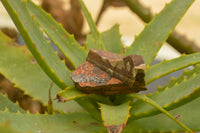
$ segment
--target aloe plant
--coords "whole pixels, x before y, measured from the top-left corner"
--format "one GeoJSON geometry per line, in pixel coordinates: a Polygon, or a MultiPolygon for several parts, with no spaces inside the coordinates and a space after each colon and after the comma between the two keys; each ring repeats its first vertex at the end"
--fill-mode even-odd
{"type": "Polygon", "coordinates": [[[71,35],[48,14],[29,0],[0,0],[11,17],[26,43],[26,46],[18,46],[10,39],[0,32],[0,73],[10,80],[13,84],[35,99],[48,106],[49,94],[49,87],[52,81],[54,82],[51,92],[52,97],[58,95],[63,103],[58,103],[53,100],[53,110],[60,113],[48,114],[31,114],[25,111],[17,104],[10,102],[7,96],[0,94],[0,131],[13,132],[59,132],[57,133],[68,132],[82,133],[94,132],[98,133],[103,132],[110,132],[117,133],[122,132],[126,133],[137,132],[189,132],[200,131],[199,121],[200,109],[198,105],[200,101],[199,95],[200,67],[198,64],[200,60],[200,53],[182,56],[172,60],[162,62],[152,66],[150,65],[154,59],[157,53],[183,15],[195,0],[174,0],[165,7],[151,22],[146,25],[144,29],[136,38],[132,45],[127,48],[125,53],[123,53],[123,46],[120,40],[120,34],[117,24],[109,30],[100,34],[97,29],[94,22],[91,18],[90,12],[87,9],[82,0],[78,0],[83,10],[91,30],[91,35],[87,36],[86,44],[85,48],[79,45],[72,35],[71,35]],[[133,54],[137,54],[142,56],[145,62],[146,68],[146,85],[153,81],[173,72],[189,66],[194,65],[194,69],[189,71],[185,70],[181,76],[175,79],[174,78],[166,85],[160,88],[155,92],[146,96],[138,93],[122,94],[117,94],[111,97],[97,94],[86,94],[75,87],[70,77],[71,72],[58,57],[56,52],[53,51],[49,43],[45,38],[43,33],[46,33],[75,68],[76,68],[86,60],[88,52],[91,48],[107,50],[115,53],[128,55],[133,54]]]}

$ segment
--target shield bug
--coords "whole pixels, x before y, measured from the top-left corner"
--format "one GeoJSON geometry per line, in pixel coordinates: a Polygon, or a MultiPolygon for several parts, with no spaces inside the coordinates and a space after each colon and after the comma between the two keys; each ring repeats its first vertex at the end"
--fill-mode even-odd
{"type": "Polygon", "coordinates": [[[115,94],[124,93],[138,92],[142,90],[146,90],[144,78],[145,76],[145,65],[142,56],[136,55],[132,55],[126,56],[101,50],[93,49],[91,49],[85,62],[81,65],[73,72],[72,71],[71,77],[76,87],[82,91],[88,93],[95,93],[105,95],[111,95],[115,94]]]}

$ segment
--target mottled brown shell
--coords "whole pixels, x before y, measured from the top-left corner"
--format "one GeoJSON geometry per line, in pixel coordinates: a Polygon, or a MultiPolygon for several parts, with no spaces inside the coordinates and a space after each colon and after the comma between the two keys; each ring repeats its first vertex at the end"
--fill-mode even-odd
{"type": "Polygon", "coordinates": [[[87,60],[86,62],[85,62],[76,69],[71,75],[71,77],[76,87],[80,89],[82,91],[88,93],[95,93],[105,95],[109,95],[123,93],[127,93],[138,92],[142,90],[146,90],[144,78],[145,74],[145,69],[144,62],[141,56],[137,55],[124,56],[122,55],[109,52],[101,50],[91,49],[88,55],[87,60]]]}

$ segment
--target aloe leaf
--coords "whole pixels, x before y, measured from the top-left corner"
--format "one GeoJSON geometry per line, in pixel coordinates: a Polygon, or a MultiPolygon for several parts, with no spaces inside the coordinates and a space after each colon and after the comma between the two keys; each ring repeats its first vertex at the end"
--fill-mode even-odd
{"type": "Polygon", "coordinates": [[[121,36],[119,30],[119,25],[115,25],[108,30],[102,33],[101,32],[102,37],[106,50],[110,51],[109,52],[121,54],[123,53],[123,44],[121,42],[121,36]]]}
{"type": "Polygon", "coordinates": [[[156,16],[153,19],[149,24],[147,24],[145,28],[135,40],[130,47],[128,47],[126,51],[126,55],[135,54],[142,55],[147,66],[151,64],[158,51],[161,47],[169,35],[173,30],[184,14],[190,6],[194,1],[195,0],[174,0],[169,4],[156,16]]]}
{"type": "MultiPolygon", "coordinates": [[[[0,73],[1,73],[6,77],[13,83],[14,83],[16,87],[21,88],[27,94],[42,102],[43,104],[47,105],[47,103],[49,99],[49,88],[52,81],[49,78],[42,70],[35,60],[31,55],[28,50],[26,46],[20,46],[18,47],[14,46],[13,42],[8,38],[0,32],[0,65],[0,73]]],[[[53,105],[54,109],[65,112],[84,111],[83,107],[85,109],[93,116],[97,119],[100,120],[100,113],[98,109],[98,105],[93,101],[91,99],[85,98],[80,98],[75,101],[70,101],[64,104],[59,104],[54,101],[53,105]],[[76,104],[77,101],[79,104],[78,106],[77,102],[76,104]],[[83,108],[80,107],[80,104],[83,108]]],[[[60,91],[59,87],[54,84],[51,90],[51,95],[54,96],[60,91]]]]}
{"type": "Polygon", "coordinates": [[[58,102],[66,102],[71,100],[80,98],[81,97],[85,97],[89,95],[87,94],[82,92],[73,86],[69,87],[65,88],[66,89],[61,91],[57,94],[56,99],[58,99],[58,102]]]}
{"type": "Polygon", "coordinates": [[[86,50],[78,44],[78,43],[74,38],[73,36],[72,36],[59,24],[49,15],[43,10],[39,7],[29,0],[28,0],[27,5],[29,12],[30,10],[31,15],[33,15],[38,24],[43,28],[48,35],[53,41],[61,51],[75,67],[79,66],[81,64],[85,61],[87,54],[86,55],[86,50]]]}
{"type": "Polygon", "coordinates": [[[126,125],[126,123],[128,119],[129,115],[129,111],[131,107],[129,106],[129,102],[119,105],[115,106],[117,105],[110,105],[99,103],[101,112],[102,119],[104,123],[104,125],[107,129],[109,133],[120,133],[126,125]]]}
{"type": "Polygon", "coordinates": [[[95,100],[89,98],[81,97],[79,99],[75,99],[76,102],[80,105],[86,110],[87,110],[88,113],[94,118],[99,121],[101,121],[101,117],[99,109],[99,105],[97,104],[95,100]]]}
{"type": "MultiPolygon", "coordinates": [[[[148,96],[150,98],[157,102],[158,104],[162,106],[166,109],[168,110],[173,109],[184,104],[185,103],[190,102],[190,101],[199,97],[200,89],[200,85],[198,84],[196,84],[200,82],[200,65],[196,65],[196,67],[192,70],[189,72],[184,72],[182,76],[181,76],[175,80],[173,80],[173,83],[170,83],[162,88],[158,91],[148,96]]],[[[152,115],[159,112],[144,102],[140,100],[139,100],[135,102],[131,105],[136,109],[130,111],[132,116],[139,117],[144,117],[147,115],[152,115]]]]}
{"type": "Polygon", "coordinates": [[[86,7],[83,1],[82,0],[78,0],[80,4],[86,18],[92,34],[94,45],[95,43],[95,49],[100,49],[104,50],[105,49],[104,46],[103,39],[102,41],[101,35],[98,31],[96,26],[93,20],[92,21],[92,17],[90,13],[86,7]]]}
{"type": "Polygon", "coordinates": [[[66,132],[73,133],[86,133],[104,131],[105,133],[105,129],[102,124],[94,119],[89,115],[86,113],[82,113],[62,114],[57,114],[53,115],[39,114],[34,115],[32,114],[22,114],[18,113],[18,114],[7,112],[0,112],[0,122],[9,121],[10,123],[10,127],[21,133],[33,132],[38,133],[38,132],[51,133],[62,133],[66,132]]]}
{"type": "Polygon", "coordinates": [[[89,98],[93,99],[95,101],[101,102],[109,104],[112,104],[112,102],[110,101],[108,96],[104,96],[95,94],[90,94],[84,93],[78,89],[73,86],[72,86],[70,87],[69,87],[64,90],[60,91],[57,95],[56,99],[58,99],[58,102],[66,102],[68,101],[77,99],[86,97],[89,98]]]}
{"type": "MultiPolygon", "coordinates": [[[[151,99],[146,96],[142,94],[137,93],[134,93],[130,94],[131,97],[139,99],[153,106],[160,111],[170,118],[172,120],[177,123],[177,125],[181,126],[183,128],[187,131],[191,133],[193,133],[192,130],[185,125],[181,122],[178,120],[167,111],[161,106],[157,103],[151,99]]],[[[132,108],[134,109],[134,105],[132,108]]]]}
{"type": "MultiPolygon", "coordinates": [[[[129,118],[127,125],[124,130],[124,133],[129,132],[161,132],[159,131],[166,132],[185,132],[186,130],[184,129],[169,118],[167,117],[163,114],[159,114],[153,116],[147,117],[140,119],[136,119],[133,117],[129,118]]],[[[176,108],[168,112],[174,116],[174,118],[184,123],[194,131],[200,131],[200,124],[199,126],[200,118],[199,120],[200,112],[200,106],[196,106],[200,104],[200,98],[196,98],[198,99],[195,99],[190,102],[176,108]]]]}
{"type": "Polygon", "coordinates": [[[18,133],[18,132],[14,130],[9,126],[9,122],[6,122],[2,124],[0,122],[0,132],[3,133],[18,133]]]}
{"type": "Polygon", "coordinates": [[[19,111],[22,113],[26,113],[25,112],[22,108],[21,109],[19,105],[10,101],[7,96],[4,95],[0,93],[0,111],[5,111],[3,110],[7,109],[11,112],[15,113],[19,111]]]}
{"type": "MultiPolygon", "coordinates": [[[[13,83],[15,87],[19,88],[23,90],[25,94],[27,94],[34,98],[35,100],[39,100],[41,102],[45,105],[47,105],[48,100],[49,88],[52,81],[51,80],[44,72],[29,51],[26,46],[21,46],[17,45],[7,37],[1,32],[0,33],[0,73],[3,75],[13,83]]],[[[73,101],[67,102],[64,107],[63,104],[58,104],[55,100],[53,104],[53,105],[55,109],[62,111],[76,111],[83,110],[78,104],[73,101]]],[[[51,90],[51,95],[54,96],[60,91],[60,88],[55,84],[54,84],[51,90]]]]}
{"type": "Polygon", "coordinates": [[[26,43],[26,44],[33,55],[42,68],[49,77],[62,89],[63,89],[68,85],[73,85],[73,83],[71,79],[70,78],[70,72],[65,65],[63,61],[62,63],[60,60],[53,50],[50,46],[50,45],[47,41],[43,35],[42,31],[40,30],[38,25],[36,24],[34,20],[34,16],[31,16],[28,11],[26,5],[25,1],[21,0],[16,1],[10,0],[1,0],[2,3],[6,9],[19,31],[26,43]]]}
{"type": "Polygon", "coordinates": [[[200,69],[199,71],[200,65],[200,64],[196,64],[193,69],[187,70],[188,69],[184,69],[182,75],[176,78],[172,77],[169,83],[161,87],[158,87],[157,91],[161,91],[167,88],[170,88],[174,86],[174,85],[178,85],[179,84],[185,80],[190,79],[194,74],[195,73],[199,73],[200,69]]]}
{"type": "MultiPolygon", "coordinates": [[[[114,25],[114,26],[110,28],[110,29],[106,31],[101,33],[102,38],[105,46],[105,49],[111,52],[121,54],[123,53],[123,44],[122,44],[120,39],[121,37],[119,30],[119,26],[118,25],[114,25]]],[[[92,48],[96,48],[94,47],[94,43],[91,35],[87,35],[86,43],[87,51],[88,51],[92,48]]]]}
{"type": "MultiPolygon", "coordinates": [[[[8,12],[18,28],[26,42],[26,43],[30,50],[37,60],[37,61],[49,77],[62,89],[63,89],[68,85],[73,85],[73,83],[69,75],[71,73],[67,68],[64,63],[65,62],[61,62],[52,49],[51,49],[49,44],[45,39],[42,33],[39,29],[38,25],[34,22],[34,17],[31,17],[26,7],[26,3],[22,0],[18,1],[7,0],[3,0],[1,1],[6,8],[8,12]],[[23,23],[26,28],[26,30],[23,26],[20,20],[22,20],[23,23]],[[44,58],[40,55],[39,51],[41,52],[44,57],[44,58]],[[35,49],[35,44],[39,50],[38,52],[36,48],[35,49]],[[31,41],[34,40],[34,43],[31,41]],[[17,10],[13,10],[13,8],[15,9],[17,10]],[[49,64],[51,68],[48,66],[49,64]]],[[[89,112],[96,107],[95,104],[85,98],[82,102],[80,101],[76,101],[89,112]],[[86,102],[91,102],[89,103],[86,102]]]]}
{"type": "Polygon", "coordinates": [[[189,66],[192,65],[196,64],[200,62],[200,53],[196,53],[194,54],[186,55],[182,55],[182,56],[171,60],[162,62],[152,66],[148,68],[146,72],[146,76],[145,78],[146,84],[148,84],[153,81],[161,77],[173,72],[189,66]]]}
{"type": "Polygon", "coordinates": [[[86,37],[86,42],[85,43],[87,51],[89,52],[91,48],[95,49],[95,45],[93,41],[92,35],[88,34],[86,37]]]}
{"type": "Polygon", "coordinates": [[[60,91],[57,95],[55,99],[57,99],[59,103],[60,102],[67,102],[71,100],[75,100],[76,101],[82,106],[96,119],[100,121],[101,121],[100,113],[99,109],[99,105],[98,107],[97,102],[102,102],[108,104],[112,104],[108,96],[105,96],[93,94],[88,94],[84,93],[73,86],[72,86],[70,87],[69,87],[64,90],[60,91]]]}

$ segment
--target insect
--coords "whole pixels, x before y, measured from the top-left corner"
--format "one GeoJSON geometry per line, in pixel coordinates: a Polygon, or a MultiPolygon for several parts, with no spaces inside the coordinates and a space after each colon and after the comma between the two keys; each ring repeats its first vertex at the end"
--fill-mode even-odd
{"type": "Polygon", "coordinates": [[[146,90],[144,76],[145,78],[145,65],[142,56],[138,55],[132,55],[126,56],[101,50],[93,49],[91,49],[85,62],[81,65],[73,72],[72,71],[71,77],[76,87],[82,91],[88,93],[95,93],[105,95],[111,95],[115,94],[124,93],[138,92],[142,90],[146,90]]]}

